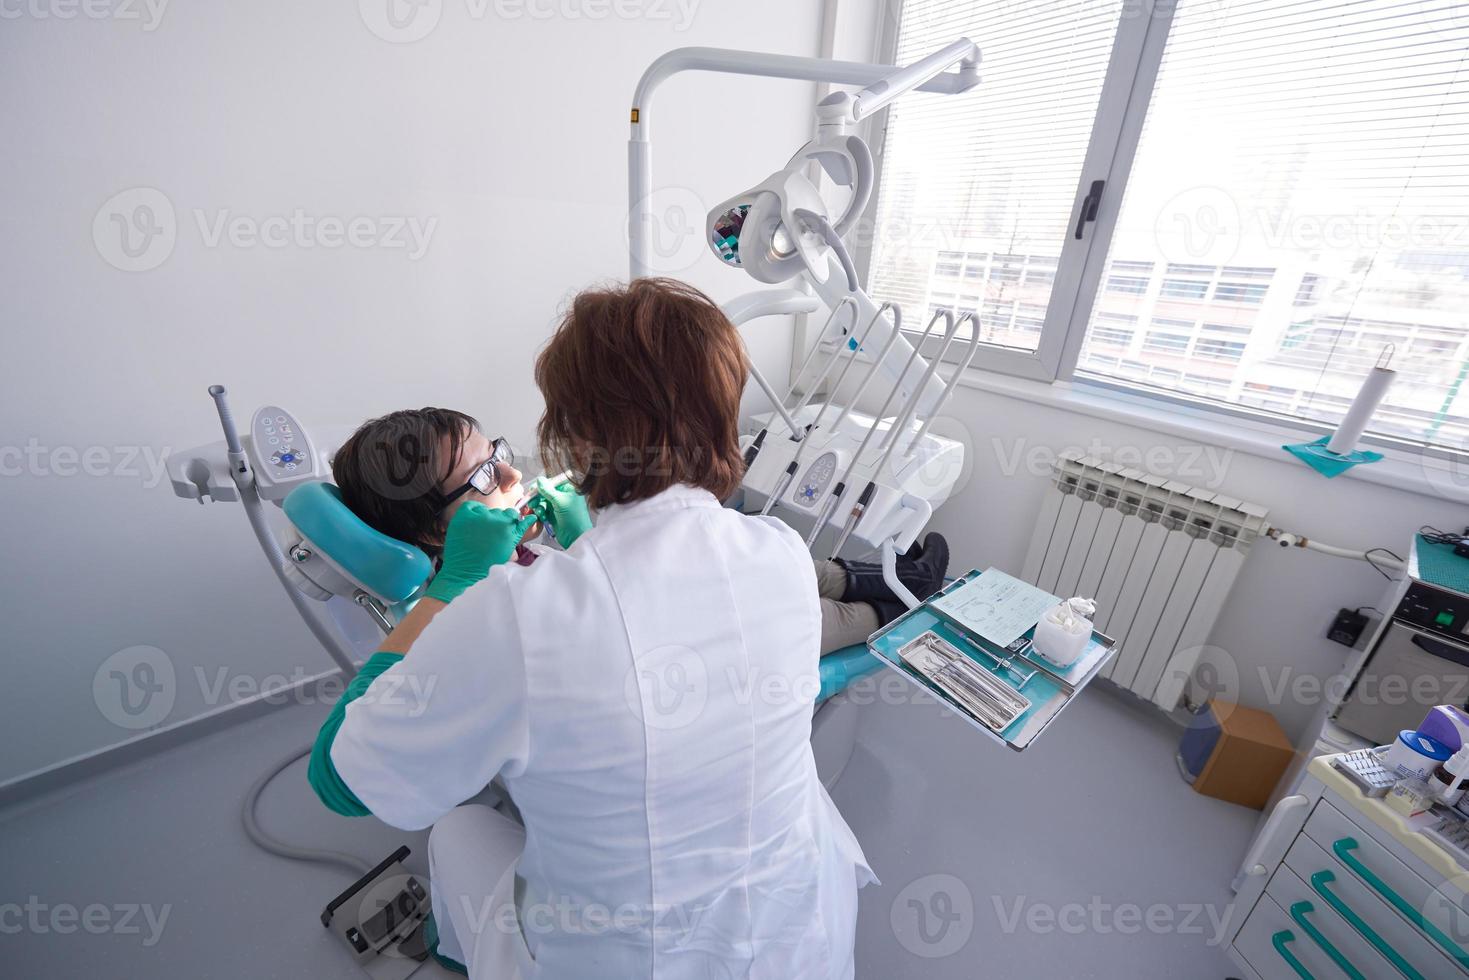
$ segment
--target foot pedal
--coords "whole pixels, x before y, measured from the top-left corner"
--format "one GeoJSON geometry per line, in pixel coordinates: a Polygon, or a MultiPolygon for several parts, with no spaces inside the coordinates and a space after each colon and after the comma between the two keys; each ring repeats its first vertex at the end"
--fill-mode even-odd
{"type": "Polygon", "coordinates": [[[408,871],[402,864],[411,851],[403,845],[328,904],[321,916],[322,924],[344,941],[361,968],[375,980],[404,980],[430,958],[425,942],[424,925],[430,913],[430,900],[426,880],[408,871]]]}

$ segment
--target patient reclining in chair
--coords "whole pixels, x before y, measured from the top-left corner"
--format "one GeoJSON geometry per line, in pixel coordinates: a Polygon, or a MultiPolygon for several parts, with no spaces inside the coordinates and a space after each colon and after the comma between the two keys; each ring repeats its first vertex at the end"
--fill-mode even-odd
{"type": "MultiPolygon", "coordinates": [[[[373,529],[421,549],[436,563],[441,555],[448,520],[464,499],[475,499],[492,508],[519,507],[528,495],[506,442],[487,438],[474,418],[453,410],[432,407],[397,412],[365,422],[340,448],[332,460],[334,479],[347,506],[373,529]],[[497,482],[486,482],[476,474],[494,472],[497,482]]],[[[822,614],[821,647],[822,655],[866,641],[869,635],[906,610],[884,581],[880,565],[838,559],[814,561],[822,614]]],[[[922,600],[941,588],[948,563],[948,546],[940,534],[932,533],[897,560],[899,580],[922,600]]],[[[514,560],[521,565],[534,562],[537,544],[521,544],[514,560]]],[[[528,543],[542,532],[538,524],[525,536],[528,543]]]]}

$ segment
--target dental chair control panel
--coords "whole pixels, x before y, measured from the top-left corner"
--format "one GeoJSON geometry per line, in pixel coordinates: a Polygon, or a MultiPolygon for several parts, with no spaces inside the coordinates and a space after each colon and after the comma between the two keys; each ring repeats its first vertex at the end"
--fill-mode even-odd
{"type": "Polygon", "coordinates": [[[279,503],[296,487],[307,483],[331,479],[327,457],[307,431],[290,412],[276,405],[266,405],[255,412],[248,433],[240,437],[236,448],[220,441],[169,454],[165,464],[175,496],[198,501],[235,502],[241,499],[236,475],[242,459],[247,464],[253,491],[263,501],[279,503]]]}
{"type": "Polygon", "coordinates": [[[292,415],[278,406],[268,405],[257,410],[251,423],[249,450],[252,456],[259,491],[262,498],[271,501],[283,499],[296,486],[309,482],[327,479],[329,474],[308,434],[292,415]]]}

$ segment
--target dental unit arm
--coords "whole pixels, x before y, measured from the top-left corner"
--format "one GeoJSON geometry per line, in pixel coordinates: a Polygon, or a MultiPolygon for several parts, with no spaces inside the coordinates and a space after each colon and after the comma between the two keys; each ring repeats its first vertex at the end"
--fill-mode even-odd
{"type": "MultiPolygon", "coordinates": [[[[813,549],[837,517],[842,516],[831,555],[847,547],[879,552],[890,570],[898,553],[905,552],[952,489],[963,467],[963,445],[929,432],[957,377],[977,352],[978,329],[972,329],[968,355],[946,385],[937,368],[966,319],[941,310],[930,322],[926,339],[941,316],[948,326],[931,365],[903,333],[901,311],[894,303],[877,303],[863,290],[843,239],[866,211],[876,178],[867,143],[850,131],[897,98],[916,90],[954,96],[978,85],[980,52],[974,43],[963,37],[908,66],[898,67],[707,48],[677,49],[656,60],[644,74],[635,92],[629,144],[629,231],[631,276],[652,275],[652,160],[649,111],[655,89],[675,72],[696,70],[862,86],[858,92],[834,91],[815,106],[815,135],[769,178],[709,211],[705,226],[708,243],[718,259],[777,289],[743,295],[725,306],[736,326],[768,314],[811,313],[823,305],[830,313],[783,397],[753,365],[751,375],[773,406],[746,447],[745,500],[796,525],[813,549]],[[858,359],[871,358],[871,366],[845,407],[816,397],[828,379],[835,379],[825,398],[835,398],[858,359]],[[854,408],[878,374],[893,386],[876,416],[864,416],[854,408]],[[814,165],[832,186],[848,190],[846,202],[834,213],[811,175],[814,165]],[[801,383],[812,363],[818,366],[803,389],[801,383]]],[[[888,583],[911,607],[918,602],[889,572],[888,583]]]]}

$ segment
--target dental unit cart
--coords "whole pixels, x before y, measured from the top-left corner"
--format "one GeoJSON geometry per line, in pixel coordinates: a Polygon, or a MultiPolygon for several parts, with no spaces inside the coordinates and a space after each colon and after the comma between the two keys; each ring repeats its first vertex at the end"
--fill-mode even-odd
{"type": "Polygon", "coordinates": [[[1444,817],[1437,810],[1407,819],[1378,797],[1366,795],[1357,782],[1335,766],[1337,755],[1313,758],[1298,791],[1277,803],[1246,860],[1246,875],[1224,924],[1229,956],[1249,980],[1302,980],[1404,978],[1416,980],[1469,976],[1469,853],[1434,832],[1444,817]]]}
{"type": "MultiPolygon", "coordinates": [[[[979,350],[981,332],[975,312],[933,308],[922,328],[905,335],[901,307],[867,296],[843,239],[865,212],[875,184],[872,154],[857,132],[892,101],[915,89],[957,96],[978,85],[979,49],[964,37],[911,65],[875,79],[869,66],[706,48],[673,50],[650,66],[635,91],[629,147],[629,214],[630,274],[635,278],[652,272],[652,181],[649,107],[655,88],[676,72],[698,70],[868,86],[857,93],[833,92],[815,106],[816,135],[766,180],[710,209],[705,221],[706,243],[718,260],[769,287],[724,303],[724,311],[737,326],[763,316],[827,312],[783,395],[752,366],[751,376],[773,405],[745,441],[744,507],[779,516],[802,533],[812,554],[853,557],[878,551],[887,585],[910,611],[872,637],[858,659],[885,664],[930,692],[981,732],[1019,751],[1030,744],[1112,656],[1114,641],[1095,633],[1067,668],[1051,664],[1029,647],[1035,626],[1046,608],[1018,609],[1021,597],[1045,594],[1016,581],[1002,603],[1021,622],[997,644],[945,605],[947,598],[992,585],[996,571],[969,574],[924,603],[898,580],[895,556],[906,551],[953,490],[964,469],[965,445],[930,431],[979,350]],[[822,187],[838,188],[840,204],[829,208],[822,187]],[[939,370],[952,350],[952,369],[945,378],[939,370]]],[[[1047,609],[1061,601],[1046,595],[1047,609]]]]}

